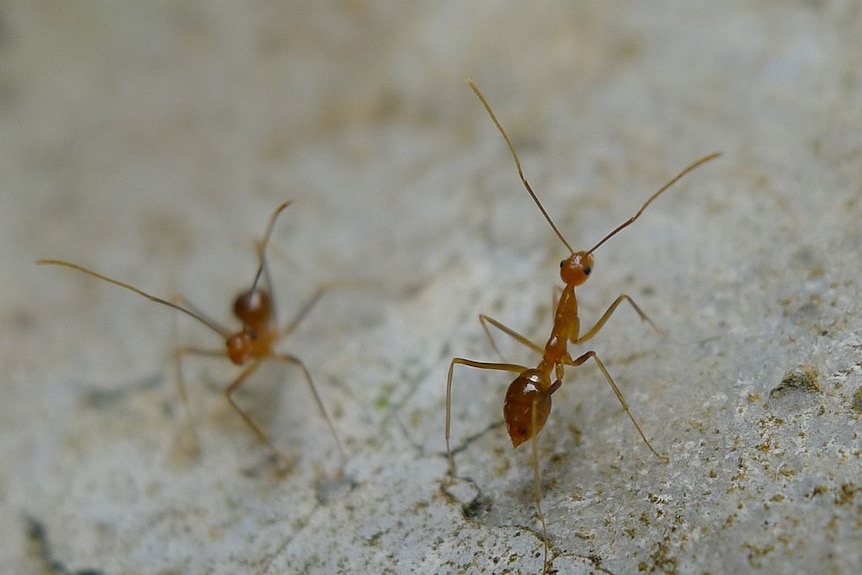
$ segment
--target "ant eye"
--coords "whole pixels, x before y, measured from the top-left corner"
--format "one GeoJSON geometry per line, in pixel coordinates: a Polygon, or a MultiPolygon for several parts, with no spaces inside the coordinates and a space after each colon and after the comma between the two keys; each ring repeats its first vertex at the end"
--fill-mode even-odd
{"type": "Polygon", "coordinates": [[[583,269],[584,276],[585,275],[590,275],[591,271],[591,267],[589,266],[585,266],[583,269]]]}
{"type": "Polygon", "coordinates": [[[566,260],[562,260],[560,263],[560,268],[563,268],[566,262],[566,260]]]}

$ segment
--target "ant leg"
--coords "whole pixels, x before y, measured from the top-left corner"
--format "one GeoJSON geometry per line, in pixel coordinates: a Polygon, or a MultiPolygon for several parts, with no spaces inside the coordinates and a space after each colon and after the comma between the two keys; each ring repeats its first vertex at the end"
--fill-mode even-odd
{"type": "MultiPolygon", "coordinates": [[[[260,361],[255,361],[244,368],[229,386],[225,389],[224,393],[231,406],[252,430],[261,442],[268,446],[278,458],[289,465],[291,460],[271,442],[268,437],[245,410],[240,407],[233,398],[233,394],[260,365],[260,361]]],[[[184,355],[194,355],[203,357],[224,358],[226,353],[222,350],[206,349],[183,346],[177,348],[175,352],[179,362],[179,358],[184,355]]]]}
{"type": "Polygon", "coordinates": [[[491,334],[487,324],[491,324],[499,330],[508,335],[523,345],[540,354],[544,353],[542,348],[514,330],[506,326],[500,322],[484,314],[480,314],[479,318],[483,328],[492,348],[501,359],[504,359],[497,346],[491,334]]]}
{"type": "Polygon", "coordinates": [[[651,451],[655,455],[665,463],[669,462],[669,458],[665,455],[662,455],[657,452],[647,438],[631,412],[627,403],[621,391],[597,354],[593,351],[588,351],[577,358],[566,363],[575,367],[579,366],[586,362],[590,358],[594,359],[615,394],[623,409],[628,416],[635,428],[651,451]]]}
{"type": "MultiPolygon", "coordinates": [[[[174,358],[177,392],[186,409],[187,415],[192,436],[191,452],[197,453],[199,446],[191,409],[188,399],[182,367],[182,356],[190,354],[213,357],[224,357],[224,351],[194,348],[187,346],[177,346],[174,351],[174,358]]],[[[184,307],[189,310],[196,316],[203,319],[205,323],[215,325],[219,323],[210,318],[180,294],[176,294],[173,299],[173,303],[180,307],[184,307]]],[[[178,341],[178,324],[176,320],[172,324],[174,341],[178,341]]]]}
{"type": "MultiPolygon", "coordinates": [[[[541,505],[542,494],[541,483],[541,478],[539,466],[538,449],[538,434],[532,438],[532,460],[534,475],[534,495],[536,506],[538,516],[541,524],[543,537],[543,567],[542,571],[543,575],[547,573],[548,539],[548,535],[546,523],[541,505]]],[[[537,425],[537,401],[534,400],[531,411],[531,425],[532,429],[536,429],[537,425]]]]}
{"type": "MultiPolygon", "coordinates": [[[[193,456],[197,456],[200,448],[199,441],[195,424],[187,394],[183,369],[182,366],[183,363],[182,358],[187,355],[194,355],[203,357],[224,358],[226,353],[222,350],[210,349],[205,349],[187,346],[177,346],[174,351],[174,360],[176,376],[176,385],[178,394],[182,402],[185,406],[188,420],[188,430],[191,434],[187,445],[183,436],[180,437],[180,447],[187,453],[193,456]]],[[[189,303],[184,301],[179,296],[176,301],[181,301],[187,305],[189,303]]],[[[176,329],[176,322],[174,322],[174,329],[176,329]]]]}
{"type": "MultiPolygon", "coordinates": [[[[257,361],[242,371],[228,388],[225,393],[230,404],[242,417],[260,439],[264,443],[274,451],[278,457],[288,461],[286,457],[271,443],[260,429],[233,399],[231,395],[234,391],[257,367],[257,361]]],[[[182,400],[188,405],[182,369],[182,357],[186,355],[195,355],[200,357],[225,358],[225,350],[217,349],[205,349],[196,347],[182,346],[173,351],[176,359],[177,375],[177,386],[182,400]]],[[[191,410],[189,406],[189,416],[191,419],[191,410]]],[[[197,434],[195,434],[195,443],[197,443],[197,434]]]]}
{"type": "Polygon", "coordinates": [[[346,454],[338,434],[332,420],[325,407],[322,399],[304,363],[298,358],[289,354],[277,354],[270,357],[299,367],[303,374],[310,388],[321,414],[325,420],[336,443],[342,462],[346,462],[346,454]]]}
{"type": "Polygon", "coordinates": [[[655,331],[661,334],[667,333],[658,328],[653,322],[627,294],[621,294],[610,306],[607,310],[590,330],[583,335],[572,341],[573,344],[580,344],[586,342],[597,334],[617,308],[624,300],[629,302],[634,309],[638,314],[642,321],[648,322],[655,331]]]}
{"type": "MultiPolygon", "coordinates": [[[[210,352],[210,350],[193,350],[185,346],[178,346],[174,349],[173,360],[175,371],[175,378],[176,390],[179,397],[185,408],[188,427],[180,436],[178,442],[183,450],[191,456],[196,457],[199,452],[200,447],[190,403],[188,399],[182,366],[182,356],[186,354],[204,352],[205,355],[223,355],[223,353],[210,352]],[[189,433],[188,437],[184,433],[189,433]]],[[[173,321],[174,340],[176,341],[177,322],[173,321]]]]}
{"type": "Polygon", "coordinates": [[[463,358],[457,357],[450,362],[447,379],[446,406],[445,437],[447,453],[451,477],[455,475],[455,468],[450,445],[451,412],[452,384],[454,368],[456,364],[472,367],[477,369],[490,370],[507,371],[520,374],[529,368],[515,364],[486,362],[481,362],[463,358]]]}
{"type": "Polygon", "coordinates": [[[294,331],[306,316],[314,307],[325,294],[334,289],[349,287],[350,288],[361,288],[377,284],[373,281],[369,280],[356,279],[358,280],[339,280],[327,282],[318,287],[294,316],[280,331],[279,339],[284,338],[294,331]]]}
{"type": "Polygon", "coordinates": [[[264,432],[255,422],[247,412],[240,407],[233,397],[234,392],[257,370],[260,365],[261,361],[254,361],[244,368],[230,385],[225,389],[224,394],[227,399],[233,408],[242,418],[245,422],[254,432],[260,441],[269,447],[276,457],[290,467],[291,461],[284,453],[275,446],[264,432]]]}
{"type": "Polygon", "coordinates": [[[334,284],[324,284],[316,289],[311,296],[289,322],[280,331],[279,338],[284,338],[294,331],[300,323],[325,294],[333,288],[334,284]]]}

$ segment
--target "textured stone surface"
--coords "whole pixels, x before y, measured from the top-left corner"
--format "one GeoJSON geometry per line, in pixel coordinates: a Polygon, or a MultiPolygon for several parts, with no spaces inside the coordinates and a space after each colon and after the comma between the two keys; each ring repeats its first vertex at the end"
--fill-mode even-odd
{"type": "MultiPolygon", "coordinates": [[[[528,177],[573,246],[588,247],[635,210],[650,192],[696,157],[717,150],[725,154],[661,197],[637,224],[598,250],[595,276],[580,289],[582,322],[591,325],[618,293],[628,292],[669,335],[656,335],[623,306],[590,345],[606,362],[651,441],[672,460],[664,465],[641,442],[594,365],[570,370],[539,444],[551,557],[557,572],[859,572],[862,505],[858,394],[862,379],[862,304],[858,292],[862,166],[862,9],[858,2],[778,4],[654,3],[433,3],[423,6],[376,2],[235,5],[186,2],[68,6],[5,2],[0,9],[0,326],[0,461],[0,564],[4,573],[47,572],[51,564],[106,573],[532,573],[542,568],[529,445],[513,451],[499,421],[507,374],[456,370],[452,430],[459,480],[445,492],[445,372],[452,355],[494,360],[476,317],[482,311],[542,343],[547,336],[558,261],[566,254],[520,186],[504,144],[463,79],[478,82],[519,148],[528,177]],[[221,346],[205,328],[114,287],[64,270],[32,266],[37,257],[65,257],[167,297],[178,290],[220,321],[254,272],[254,244],[276,204],[295,199],[275,231],[270,259],[281,315],[286,319],[320,283],[336,278],[374,278],[375,288],[332,292],[283,345],[306,362],[347,446],[346,479],[336,480],[338,454],[299,372],[286,366],[261,370],[240,398],[297,464],[282,477],[220,393],[236,371],[225,361],[191,361],[184,369],[201,449],[196,460],[175,449],[184,425],[169,354],[176,342],[221,346]],[[792,373],[806,374],[817,386],[781,386],[792,373]]],[[[498,337],[507,360],[533,364],[531,351],[498,337]]]]}

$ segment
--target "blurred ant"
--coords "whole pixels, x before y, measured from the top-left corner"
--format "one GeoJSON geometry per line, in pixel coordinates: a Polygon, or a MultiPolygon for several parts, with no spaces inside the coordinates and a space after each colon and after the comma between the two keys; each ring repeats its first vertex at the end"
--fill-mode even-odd
{"type": "Polygon", "coordinates": [[[445,437],[451,477],[456,473],[450,445],[450,431],[453,370],[456,364],[484,370],[506,371],[519,374],[507,389],[503,409],[507,432],[515,448],[532,438],[532,463],[534,474],[534,496],[544,541],[543,574],[547,569],[548,540],[546,523],[541,508],[541,488],[536,437],[545,424],[552,406],[551,396],[562,386],[566,366],[578,367],[590,359],[595,361],[635,428],[651,452],[665,463],[669,461],[667,456],[659,454],[647,438],[631,412],[621,391],[595,351],[588,351],[573,359],[568,350],[568,344],[578,345],[586,342],[595,336],[623,301],[629,302],[641,319],[659,331],[650,319],[627,294],[622,294],[615,300],[591,329],[581,335],[575,289],[588,279],[594,267],[593,253],[610,238],[636,221],[653,200],[694,169],[718,157],[720,153],[713,153],[696,160],[649,197],[635,214],[614,229],[587,251],[575,251],[565,239],[539,200],[524,175],[518,155],[509,137],[479,89],[471,80],[468,84],[480,101],[504,139],[513,157],[521,182],[556,235],[572,255],[560,262],[560,276],[565,285],[556,303],[551,334],[543,348],[526,337],[485,314],[479,315],[482,326],[494,350],[499,352],[488,328],[489,324],[540,355],[541,359],[535,369],[512,363],[482,362],[459,357],[453,358],[449,366],[447,382],[445,437]]]}
{"type": "Polygon", "coordinates": [[[188,346],[179,346],[175,351],[178,373],[178,388],[183,401],[187,403],[186,395],[180,367],[182,356],[227,357],[233,364],[244,367],[223,393],[234,410],[238,413],[262,443],[268,447],[278,459],[289,466],[290,459],[278,449],[255,421],[232,397],[237,390],[260,366],[264,360],[273,359],[297,366],[307,382],[320,412],[324,418],[344,460],[344,450],[334,426],[308,370],[302,360],[292,354],[276,352],[274,346],[293,331],[331,285],[324,285],[317,289],[289,323],[280,329],[277,324],[276,307],[265,257],[266,248],[278,217],[292,202],[287,200],[276,208],[270,218],[262,240],[257,245],[259,265],[250,288],[237,296],[233,305],[233,312],[243,325],[239,331],[233,332],[208,317],[180,296],[175,303],[149,294],[129,284],[106,276],[71,262],[54,259],[41,259],[34,262],[39,265],[55,265],[70,268],[131,291],[152,301],[182,312],[203,324],[225,340],[225,349],[206,349],[188,346]]]}

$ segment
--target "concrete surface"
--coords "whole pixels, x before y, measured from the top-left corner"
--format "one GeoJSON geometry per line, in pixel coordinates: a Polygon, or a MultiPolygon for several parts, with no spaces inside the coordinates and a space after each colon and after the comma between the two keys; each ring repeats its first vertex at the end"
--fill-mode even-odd
{"type": "MultiPolygon", "coordinates": [[[[477,81],[516,143],[532,183],[573,246],[589,247],[686,163],[713,150],[725,154],[658,199],[639,222],[599,250],[594,277],[579,290],[583,321],[590,325],[619,292],[630,293],[669,335],[656,335],[623,306],[591,344],[616,378],[647,435],[672,461],[663,465],[642,444],[595,366],[570,369],[539,445],[552,565],[557,573],[858,573],[862,567],[862,391],[862,301],[859,296],[862,203],[862,6],[858,1],[760,3],[483,2],[357,3],[1,3],[0,8],[0,256],[2,397],[0,404],[0,570],[4,573],[539,573],[542,543],[534,509],[529,448],[512,449],[500,423],[506,373],[456,371],[453,435],[459,479],[447,489],[443,430],[446,369],[452,356],[494,360],[476,317],[483,311],[542,343],[547,336],[558,261],[567,255],[522,190],[503,142],[463,80],[477,81]],[[236,372],[226,361],[191,361],[184,368],[201,451],[196,459],[175,448],[185,426],[169,354],[178,342],[220,346],[208,330],[127,292],[66,270],[35,267],[36,257],[65,257],[166,297],[178,291],[221,321],[254,272],[254,244],[277,203],[295,199],[275,231],[270,258],[281,314],[286,319],[319,284],[335,278],[373,278],[375,288],[332,292],[283,345],[307,363],[348,450],[343,479],[335,446],[298,371],[277,365],[262,371],[239,398],[297,464],[283,476],[219,393],[236,372]]],[[[507,359],[535,363],[529,351],[499,337],[507,359]]]]}

